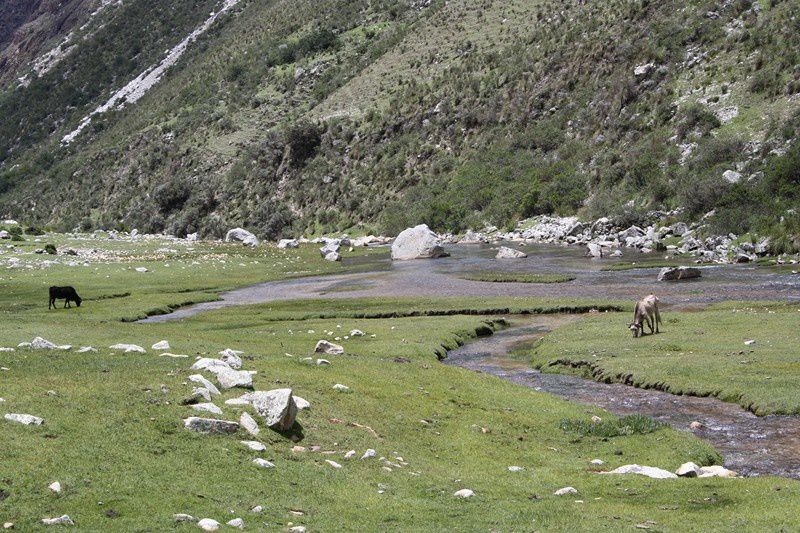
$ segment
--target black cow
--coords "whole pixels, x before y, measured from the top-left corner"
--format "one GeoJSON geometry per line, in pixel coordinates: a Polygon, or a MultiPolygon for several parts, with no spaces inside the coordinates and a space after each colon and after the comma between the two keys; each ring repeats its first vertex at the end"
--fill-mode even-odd
{"type": "Polygon", "coordinates": [[[64,299],[65,301],[64,308],[70,307],[70,301],[75,302],[79,308],[82,302],[82,298],[79,296],[74,288],[70,286],[61,287],[55,286],[51,286],[49,289],[49,304],[48,309],[52,308],[56,308],[56,299],[64,299]]]}

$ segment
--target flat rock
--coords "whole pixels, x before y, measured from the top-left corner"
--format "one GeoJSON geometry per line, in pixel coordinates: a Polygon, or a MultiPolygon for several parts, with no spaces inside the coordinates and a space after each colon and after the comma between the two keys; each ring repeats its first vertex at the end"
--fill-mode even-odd
{"type": "Polygon", "coordinates": [[[89,353],[98,352],[96,351],[98,350],[91,346],[81,346],[77,351],[77,353],[89,353]]]}
{"type": "Polygon", "coordinates": [[[244,529],[245,525],[243,519],[239,518],[234,518],[236,519],[229,520],[227,523],[228,526],[240,529],[244,529]]]}
{"type": "Polygon", "coordinates": [[[330,355],[340,355],[344,353],[344,348],[341,346],[323,339],[318,341],[315,347],[315,353],[322,353],[330,355]]]}
{"type": "Polygon", "coordinates": [[[242,412],[240,416],[239,424],[252,436],[256,436],[260,433],[260,429],[256,421],[250,414],[246,412],[242,412]]]}
{"type": "Polygon", "coordinates": [[[39,350],[46,349],[50,350],[59,348],[57,345],[40,337],[37,337],[32,340],[30,344],[30,348],[39,350]]]}
{"type": "Polygon", "coordinates": [[[698,477],[702,478],[713,477],[721,477],[728,478],[737,477],[738,473],[730,470],[718,465],[714,465],[710,466],[706,466],[700,468],[698,477]]]}
{"type": "Polygon", "coordinates": [[[554,492],[554,495],[559,496],[570,494],[576,494],[579,492],[574,488],[570,486],[569,486],[567,487],[561,488],[554,492]]]}
{"type": "Polygon", "coordinates": [[[269,461],[266,460],[261,458],[255,458],[254,460],[253,458],[253,463],[262,468],[274,468],[275,466],[274,464],[269,461]]]}
{"type": "Polygon", "coordinates": [[[69,516],[65,514],[59,517],[51,518],[44,518],[41,520],[42,524],[47,525],[63,525],[74,526],[75,524],[69,516]]]}
{"type": "Polygon", "coordinates": [[[693,267],[663,267],[658,274],[658,281],[675,281],[700,278],[701,276],[701,270],[693,267]]]}
{"type": "Polygon", "coordinates": [[[197,359],[190,369],[195,370],[206,370],[210,372],[215,373],[221,369],[229,369],[231,368],[226,362],[221,359],[208,358],[203,358],[197,359]]]}
{"type": "Polygon", "coordinates": [[[192,516],[188,514],[182,513],[177,513],[173,515],[174,520],[178,523],[189,522],[194,522],[196,519],[192,516]]]}
{"type": "Polygon", "coordinates": [[[187,429],[207,434],[231,434],[237,432],[240,427],[238,423],[231,421],[220,420],[196,417],[190,417],[184,420],[185,426],[187,429]]]}
{"type": "Polygon", "coordinates": [[[208,390],[212,394],[217,395],[221,394],[220,393],[219,389],[211,382],[203,376],[199,374],[189,375],[188,379],[193,382],[198,383],[208,390]]]}
{"type": "Polygon", "coordinates": [[[391,251],[391,256],[393,260],[407,260],[444,257],[445,253],[438,236],[425,224],[421,224],[412,228],[408,228],[400,233],[392,244],[391,251]]]}
{"type": "Polygon", "coordinates": [[[682,477],[697,477],[700,472],[700,467],[692,462],[688,462],[681,465],[675,472],[677,476],[682,477]]]}
{"type": "Polygon", "coordinates": [[[495,257],[497,259],[519,259],[526,258],[529,256],[527,254],[519,250],[514,249],[509,247],[501,246],[498,251],[495,257]]]}
{"type": "Polygon", "coordinates": [[[290,429],[294,425],[297,412],[297,406],[292,396],[292,389],[285,388],[283,389],[277,389],[265,392],[261,391],[253,393],[252,402],[255,409],[264,419],[268,427],[280,431],[285,431],[290,429]]]}
{"type": "Polygon", "coordinates": [[[41,425],[44,423],[44,419],[28,414],[23,414],[9,413],[4,415],[4,418],[9,421],[26,425],[41,425]]]}
{"type": "Polygon", "coordinates": [[[237,387],[240,388],[253,388],[252,378],[252,374],[246,371],[242,371],[234,370],[229,367],[216,372],[216,376],[221,388],[225,390],[237,387]]]}
{"type": "Polygon", "coordinates": [[[205,531],[216,531],[220,529],[221,525],[218,521],[209,518],[205,518],[197,521],[197,526],[201,529],[205,531]]]}
{"type": "Polygon", "coordinates": [[[120,350],[126,353],[146,353],[146,350],[140,346],[134,344],[130,344],[119,343],[108,347],[113,350],[120,350]]]}
{"type": "Polygon", "coordinates": [[[641,475],[655,479],[662,479],[677,478],[677,475],[671,472],[659,468],[634,464],[622,466],[614,470],[608,472],[604,472],[604,474],[634,474],[641,475]]]}
{"type": "Polygon", "coordinates": [[[245,440],[239,442],[253,451],[265,451],[266,447],[263,443],[256,441],[243,441],[245,440]]]}
{"type": "Polygon", "coordinates": [[[454,493],[454,496],[459,498],[466,499],[473,497],[476,494],[470,489],[460,489],[454,493]]]}
{"type": "Polygon", "coordinates": [[[170,349],[170,345],[168,341],[166,340],[162,340],[152,345],[151,347],[153,350],[157,350],[161,351],[170,349]]]}
{"type": "Polygon", "coordinates": [[[191,407],[196,410],[199,411],[207,412],[218,415],[222,415],[223,413],[221,409],[213,403],[209,402],[201,403],[193,404],[191,407]]]}

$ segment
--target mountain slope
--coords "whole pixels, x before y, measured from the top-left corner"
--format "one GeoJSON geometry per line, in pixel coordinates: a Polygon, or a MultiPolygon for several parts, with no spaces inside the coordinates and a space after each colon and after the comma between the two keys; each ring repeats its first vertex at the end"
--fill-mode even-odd
{"type": "Polygon", "coordinates": [[[5,214],[66,227],[121,226],[182,234],[195,231],[217,236],[233,225],[246,225],[264,237],[380,225],[386,232],[423,221],[442,231],[486,224],[507,225],[522,217],[544,213],[616,216],[633,224],[654,209],[679,209],[688,220],[717,208],[708,231],[795,233],[800,224],[790,209],[798,199],[800,156],[794,140],[800,127],[800,6],[795,2],[606,2],[497,0],[433,2],[241,1],[214,22],[142,98],[100,114],[65,147],[59,142],[116,91],[163,60],[166,53],[223,6],[223,2],[178,0],[156,5],[133,0],[107,12],[108,20],[52,69],[23,88],[8,83],[0,99],[0,113],[7,118],[0,127],[0,186],[5,214]]]}

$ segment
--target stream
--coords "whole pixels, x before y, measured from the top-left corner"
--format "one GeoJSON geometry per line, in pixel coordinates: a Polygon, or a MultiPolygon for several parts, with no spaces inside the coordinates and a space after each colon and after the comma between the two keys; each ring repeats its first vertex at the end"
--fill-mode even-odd
{"type": "MultiPolygon", "coordinates": [[[[650,293],[656,293],[665,309],[701,308],[710,303],[728,300],[800,301],[800,275],[752,265],[720,265],[702,266],[702,279],[677,282],[656,282],[658,267],[608,272],[602,268],[617,262],[641,261],[645,256],[636,251],[624,250],[622,258],[593,260],[584,257],[583,248],[549,245],[528,245],[519,247],[530,256],[522,260],[495,260],[496,247],[488,245],[446,245],[450,257],[434,260],[392,262],[387,253],[343,260],[364,272],[301,278],[262,283],[221,293],[220,300],[185,307],[168,314],[150,317],[139,322],[151,323],[184,319],[205,311],[231,306],[310,298],[418,297],[524,297],[613,299],[634,301],[650,293]],[[571,282],[552,284],[520,283],[487,283],[463,279],[463,274],[485,270],[567,274],[576,278],[571,282]]],[[[529,363],[509,355],[514,348],[537,339],[559,324],[577,317],[539,315],[532,317],[515,317],[507,329],[477,340],[450,352],[444,363],[494,375],[514,383],[586,405],[597,406],[617,415],[642,414],[669,424],[677,430],[691,432],[710,443],[724,456],[726,467],[748,476],[775,475],[800,479],[800,417],[774,415],[758,417],[736,405],[711,398],[680,396],[618,384],[605,384],[575,376],[542,373],[530,367],[529,363]],[[689,429],[693,420],[702,423],[701,429],[689,429]]]]}

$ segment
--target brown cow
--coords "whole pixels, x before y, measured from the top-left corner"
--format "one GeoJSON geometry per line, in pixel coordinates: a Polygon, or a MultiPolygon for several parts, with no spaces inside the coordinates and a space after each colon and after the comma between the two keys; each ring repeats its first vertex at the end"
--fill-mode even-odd
{"type": "Polygon", "coordinates": [[[644,334],[644,323],[648,324],[651,334],[659,333],[658,325],[662,323],[658,307],[659,300],[656,296],[651,294],[638,302],[635,307],[634,321],[628,326],[635,339],[644,334]]]}

